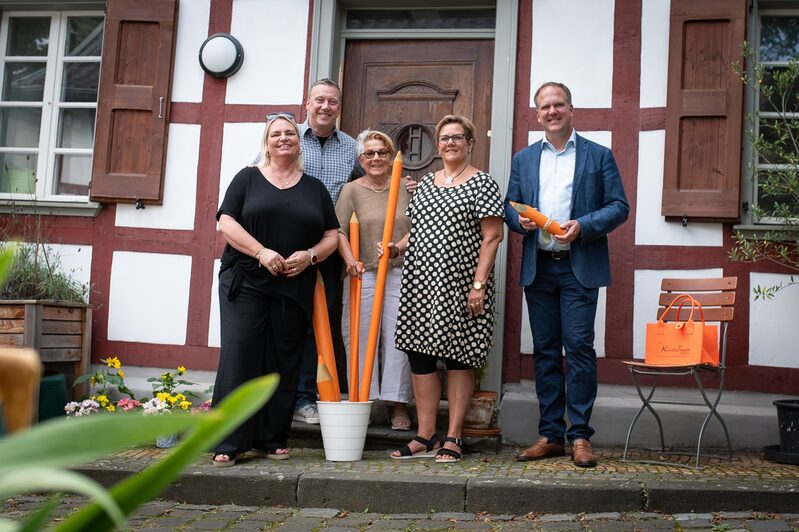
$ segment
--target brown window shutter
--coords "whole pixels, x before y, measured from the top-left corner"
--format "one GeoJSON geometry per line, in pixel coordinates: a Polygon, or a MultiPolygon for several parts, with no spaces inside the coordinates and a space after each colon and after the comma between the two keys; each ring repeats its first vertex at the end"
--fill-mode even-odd
{"type": "Polygon", "coordinates": [[[672,0],[671,5],[664,175],[662,212],[663,216],[720,221],[735,221],[739,220],[740,202],[743,101],[743,84],[730,66],[739,59],[745,37],[747,0],[672,0]]]}
{"type": "Polygon", "coordinates": [[[142,202],[154,204],[162,204],[163,176],[167,141],[169,105],[177,14],[177,0],[108,0],[105,26],[90,198],[96,202],[142,202]]]}

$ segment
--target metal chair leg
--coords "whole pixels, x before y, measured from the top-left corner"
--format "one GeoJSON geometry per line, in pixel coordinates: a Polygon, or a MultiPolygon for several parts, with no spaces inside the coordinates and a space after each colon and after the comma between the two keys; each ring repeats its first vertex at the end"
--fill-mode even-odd
{"type": "Polygon", "coordinates": [[[659,415],[651,405],[651,400],[656,390],[658,379],[658,375],[654,375],[652,384],[648,394],[645,396],[641,388],[641,383],[638,378],[638,374],[635,368],[630,368],[631,374],[638,394],[642,402],[641,407],[632,421],[629,428],[625,444],[625,450],[622,458],[626,460],[630,440],[634,427],[645,408],[654,416],[658,426],[661,445],[661,452],[665,452],[665,442],[662,422],[659,415]]]}
{"type": "Polygon", "coordinates": [[[723,390],[723,380],[720,384],[719,390],[717,392],[714,401],[711,402],[707,395],[706,391],[697,371],[691,371],[692,375],[703,399],[709,410],[700,428],[697,444],[696,463],[696,468],[700,469],[701,449],[702,441],[705,429],[711,418],[715,416],[718,420],[723,428],[728,448],[729,459],[732,460],[732,454],[731,441],[726,423],[718,411],[717,406],[720,401],[723,390]]]}

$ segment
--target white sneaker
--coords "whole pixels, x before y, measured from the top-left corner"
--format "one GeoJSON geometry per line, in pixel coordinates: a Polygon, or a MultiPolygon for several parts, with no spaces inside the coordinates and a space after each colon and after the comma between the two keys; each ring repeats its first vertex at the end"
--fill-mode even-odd
{"type": "Polygon", "coordinates": [[[312,404],[307,404],[295,409],[293,417],[293,420],[304,422],[310,424],[320,424],[319,414],[316,405],[312,404]]]}

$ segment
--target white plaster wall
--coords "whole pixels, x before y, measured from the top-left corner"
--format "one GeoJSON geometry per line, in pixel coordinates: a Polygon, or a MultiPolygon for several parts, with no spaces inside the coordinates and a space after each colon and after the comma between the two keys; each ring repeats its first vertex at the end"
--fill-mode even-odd
{"type": "Polygon", "coordinates": [[[532,43],[530,105],[536,107],[533,97],[537,88],[543,83],[549,81],[564,82],[572,92],[574,106],[580,108],[609,108],[612,103],[614,0],[571,0],[566,4],[561,0],[534,0],[532,15],[532,43]]]}
{"type": "MultiPolygon", "coordinates": [[[[609,131],[577,131],[577,133],[587,139],[597,143],[611,150],[612,133],[609,131]]],[[[533,144],[544,137],[544,131],[528,131],[528,145],[533,144]]]]}
{"type": "Polygon", "coordinates": [[[227,81],[226,104],[299,104],[303,102],[303,94],[309,7],[308,0],[235,0],[232,9],[231,34],[240,41],[244,49],[244,61],[240,70],[227,81]]]}
{"type": "Polygon", "coordinates": [[[634,271],[633,322],[633,359],[644,359],[646,323],[656,321],[661,282],[665,278],[680,278],[721,277],[724,271],[718,267],[710,269],[682,270],[638,270],[634,271]]]}
{"type": "MultiPolygon", "coordinates": [[[[749,297],[750,305],[749,334],[749,365],[756,365],[789,368],[799,368],[799,348],[794,336],[797,326],[797,311],[799,307],[799,286],[791,286],[781,291],[771,300],[760,299],[755,302],[753,293],[745,294],[749,297]]],[[[750,277],[750,287],[759,286],[765,287],[790,282],[790,275],[751,272],[750,277]]],[[[739,287],[739,297],[744,295],[739,287]]]]}
{"type": "Polygon", "coordinates": [[[82,285],[87,287],[87,295],[91,280],[92,246],[86,245],[54,244],[47,245],[49,255],[59,258],[60,270],[82,285]]]}
{"type": "Polygon", "coordinates": [[[198,56],[200,47],[209,34],[208,30],[209,26],[210,0],[180,0],[177,30],[177,37],[175,53],[175,61],[173,70],[172,97],[172,102],[201,102],[204,82],[204,72],[200,66],[198,56]]]}
{"type": "Polygon", "coordinates": [[[665,130],[643,131],[639,133],[639,153],[637,183],[637,198],[635,234],[635,244],[640,245],[689,246],[723,246],[722,224],[691,222],[684,228],[679,221],[667,222],[661,214],[662,194],[664,171],[665,130]]]}
{"type": "Polygon", "coordinates": [[[115,251],[112,260],[108,316],[108,339],[113,340],[148,343],[179,345],[185,345],[192,257],[180,255],[115,251]]]}
{"type": "Polygon", "coordinates": [[[169,124],[169,138],[165,169],[163,201],[162,205],[147,205],[145,209],[137,209],[131,204],[117,204],[115,224],[118,226],[182,230],[192,230],[194,225],[200,134],[201,126],[194,124],[169,124]]]}
{"type": "MultiPolygon", "coordinates": [[[[597,357],[601,358],[605,356],[605,332],[606,310],[606,287],[599,288],[597,307],[597,311],[595,319],[595,338],[594,345],[597,357]]],[[[534,346],[531,329],[529,321],[529,316],[526,298],[522,292],[522,319],[520,353],[529,354],[533,353],[534,346]]]]}
{"type": "Polygon", "coordinates": [[[226,123],[223,127],[223,139],[220,169],[220,180],[218,205],[221,205],[228,187],[234,176],[244,167],[252,163],[260,151],[260,143],[265,127],[265,122],[257,123],[226,123]]]}
{"type": "Polygon", "coordinates": [[[641,108],[654,107],[666,107],[668,60],[668,44],[670,20],[670,0],[642,0],[641,29],[641,67],[640,90],[640,104],[641,108]]]}
{"type": "Polygon", "coordinates": [[[210,297],[210,311],[209,320],[208,343],[208,347],[221,347],[220,324],[220,315],[218,291],[219,287],[218,276],[221,264],[221,260],[218,259],[214,261],[213,270],[213,279],[210,297]]]}

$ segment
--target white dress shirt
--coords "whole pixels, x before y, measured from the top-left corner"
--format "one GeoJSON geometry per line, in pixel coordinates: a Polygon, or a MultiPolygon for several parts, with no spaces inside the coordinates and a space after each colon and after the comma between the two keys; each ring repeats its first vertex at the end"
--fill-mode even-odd
{"type": "MultiPolygon", "coordinates": [[[[576,134],[573,129],[563,150],[558,152],[552,144],[544,137],[542,145],[539,173],[539,185],[538,208],[543,214],[560,223],[564,222],[570,219],[576,156],[576,134]]],[[[557,244],[548,232],[541,230],[539,234],[539,247],[544,250],[569,250],[569,244],[557,244]]]]}

